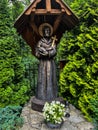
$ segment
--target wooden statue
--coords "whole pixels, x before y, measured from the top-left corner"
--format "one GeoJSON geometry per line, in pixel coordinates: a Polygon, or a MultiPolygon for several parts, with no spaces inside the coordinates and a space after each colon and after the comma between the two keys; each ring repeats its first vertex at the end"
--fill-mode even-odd
{"type": "Polygon", "coordinates": [[[36,96],[32,98],[31,105],[32,105],[32,109],[39,111],[41,111],[45,102],[48,101],[50,102],[54,100],[58,100],[62,102],[63,101],[61,98],[57,97],[58,93],[57,83],[56,76],[56,72],[54,58],[56,54],[56,45],[57,38],[59,44],[60,39],[65,31],[68,30],[72,29],[79,21],[78,18],[72,11],[64,1],[65,0],[33,0],[26,10],[24,11],[16,21],[14,25],[14,26],[17,30],[17,31],[23,38],[31,48],[32,50],[32,54],[38,58],[40,62],[39,64],[38,73],[38,82],[36,92],[36,96]]]}
{"type": "Polygon", "coordinates": [[[51,25],[47,23],[42,23],[44,24],[41,24],[39,28],[39,32],[42,37],[38,43],[36,47],[36,51],[35,51],[36,53],[35,54],[36,56],[40,61],[38,72],[38,82],[36,94],[36,98],[41,100],[50,101],[54,99],[54,101],[57,97],[57,87],[56,72],[56,68],[54,60],[54,56],[56,55],[56,46],[55,42],[56,38],[54,36],[54,38],[52,37],[53,29],[51,25]]]}

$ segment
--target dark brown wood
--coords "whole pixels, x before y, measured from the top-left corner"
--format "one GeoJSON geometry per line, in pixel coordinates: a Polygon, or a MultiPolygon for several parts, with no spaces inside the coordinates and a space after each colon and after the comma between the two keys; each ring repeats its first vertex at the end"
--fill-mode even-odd
{"type": "Polygon", "coordinates": [[[14,25],[14,26],[17,30],[18,33],[22,35],[23,39],[29,44],[32,49],[34,55],[34,53],[35,47],[38,41],[39,38],[40,40],[40,36],[38,32],[38,29],[41,23],[47,22],[53,26],[53,35],[56,35],[59,43],[59,41],[62,35],[65,31],[65,30],[69,30],[73,28],[79,21],[77,17],[68,6],[68,5],[63,2],[63,0],[33,0],[33,1],[27,9],[19,16],[14,25]],[[52,4],[53,2],[53,6],[52,4]]]}
{"type": "Polygon", "coordinates": [[[34,22],[33,23],[29,23],[30,25],[37,35],[40,34],[38,32],[38,28],[36,26],[34,22]]]}
{"type": "MultiPolygon", "coordinates": [[[[64,0],[33,0],[33,1],[30,5],[15,22],[14,26],[17,30],[18,33],[22,35],[23,38],[31,48],[32,50],[32,54],[36,56],[38,58],[44,61],[40,62],[43,63],[47,64],[47,68],[45,68],[44,69],[43,64],[39,66],[42,66],[39,72],[39,75],[41,75],[41,78],[39,77],[38,85],[37,90],[36,97],[33,97],[31,103],[32,109],[39,111],[42,111],[44,105],[46,101],[50,102],[54,100],[59,101],[64,104],[64,100],[61,98],[56,96],[58,95],[56,82],[56,75],[55,77],[56,72],[51,70],[56,70],[51,68],[49,71],[49,66],[53,66],[54,62],[50,62],[53,60],[53,56],[55,56],[56,50],[54,47],[55,47],[53,43],[55,41],[56,43],[56,38],[57,36],[57,44],[58,44],[62,35],[65,31],[65,30],[69,30],[73,28],[78,22],[78,18],[77,17],[71,10],[63,1],[64,0]],[[48,49],[47,51],[48,45],[44,48],[45,42],[43,42],[39,39],[41,39],[41,34],[39,30],[40,25],[43,24],[43,23],[49,25],[50,29],[53,34],[52,33],[50,34],[56,37],[51,37],[53,38],[53,42],[49,42],[51,43],[51,48],[48,52],[48,49]],[[40,54],[39,52],[38,45],[39,41],[43,43],[40,44],[42,45],[41,48],[47,49],[46,50],[45,52],[40,54]],[[50,81],[44,82],[48,79],[53,79],[50,81]],[[43,59],[47,57],[48,59],[43,60],[43,59]],[[46,85],[41,84],[39,83],[43,83],[45,84],[46,85]],[[41,54],[45,54],[43,55],[41,57],[41,54]],[[52,72],[54,73],[50,73],[50,70],[52,72]],[[49,78],[49,74],[51,78],[49,78]],[[45,77],[47,78],[45,81],[45,77]],[[48,83],[49,84],[46,84],[44,83],[48,83]],[[46,57],[43,56],[47,55],[46,56],[46,57]],[[51,49],[51,53],[50,52],[51,49]]],[[[65,63],[65,61],[61,61],[60,64],[60,68],[63,68],[65,63]]],[[[48,30],[49,32],[49,27],[48,30]]],[[[46,32],[45,30],[44,33],[46,32]]]]}
{"type": "MultiPolygon", "coordinates": [[[[56,15],[62,13],[62,11],[61,10],[57,9],[53,9],[49,10],[45,9],[35,9],[37,10],[33,9],[32,8],[32,12],[36,15],[47,15],[51,14],[52,15],[56,15]]],[[[64,13],[65,11],[66,10],[63,11],[64,13]]]]}
{"type": "Polygon", "coordinates": [[[53,26],[54,32],[55,33],[59,25],[62,18],[62,15],[64,14],[60,14],[56,19],[53,26]]]}
{"type": "Polygon", "coordinates": [[[60,69],[63,69],[66,63],[66,60],[60,60],[60,69]]]}
{"type": "Polygon", "coordinates": [[[36,2],[35,0],[33,4],[30,5],[32,6],[29,6],[29,7],[25,13],[27,15],[29,15],[33,9],[35,9],[37,4],[42,0],[36,0],[36,2]]]}
{"type": "Polygon", "coordinates": [[[46,6],[47,12],[50,12],[51,10],[51,0],[46,0],[46,6]]]}
{"type": "Polygon", "coordinates": [[[57,3],[59,3],[62,9],[62,12],[66,11],[65,12],[68,14],[66,15],[71,15],[72,14],[70,9],[69,11],[69,8],[65,5],[64,4],[61,0],[56,0],[57,3]]]}
{"type": "MultiPolygon", "coordinates": [[[[47,101],[40,100],[35,97],[32,97],[31,104],[31,108],[36,111],[42,112],[44,106],[46,102],[47,101]]],[[[54,101],[59,101],[61,103],[65,104],[65,102],[63,98],[61,97],[57,97],[59,98],[54,99],[54,101]]],[[[49,101],[47,102],[52,102],[53,100],[49,101]]]]}
{"type": "Polygon", "coordinates": [[[35,24],[34,19],[34,15],[31,15],[31,21],[30,19],[29,24],[33,30],[37,35],[39,34],[38,31],[38,29],[36,25],[35,24]]]}

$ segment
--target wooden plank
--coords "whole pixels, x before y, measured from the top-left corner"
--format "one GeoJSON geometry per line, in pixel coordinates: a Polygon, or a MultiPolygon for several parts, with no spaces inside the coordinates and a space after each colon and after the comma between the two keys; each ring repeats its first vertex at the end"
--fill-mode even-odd
{"type": "Polygon", "coordinates": [[[62,17],[63,14],[62,14],[58,16],[55,21],[53,27],[54,33],[55,33],[61,21],[62,17]]]}
{"type": "Polygon", "coordinates": [[[51,9],[51,13],[55,14],[59,14],[63,12],[65,12],[59,9],[51,9]]]}
{"type": "Polygon", "coordinates": [[[30,9],[29,9],[24,13],[27,15],[29,15],[31,13],[32,9],[31,7],[30,9]]]}
{"type": "Polygon", "coordinates": [[[36,34],[38,35],[38,29],[34,23],[29,22],[30,25],[36,34]]]}
{"type": "Polygon", "coordinates": [[[32,9],[32,13],[33,13],[37,15],[42,15],[47,14],[45,15],[49,14],[53,15],[54,13],[54,15],[61,14],[63,12],[61,10],[57,9],[51,9],[51,11],[49,12],[45,9],[36,9],[34,12],[32,9]]]}
{"type": "Polygon", "coordinates": [[[29,22],[30,27],[32,28],[34,32],[38,35],[38,29],[36,25],[35,26],[34,18],[35,16],[31,14],[31,18],[29,22]]]}
{"type": "Polygon", "coordinates": [[[62,11],[63,13],[64,9],[67,15],[72,15],[71,11],[67,8],[68,7],[64,5],[61,1],[62,0],[56,0],[56,2],[60,4],[62,11]]]}
{"type": "Polygon", "coordinates": [[[46,0],[46,8],[49,13],[51,10],[51,0],[46,0]]]}
{"type": "Polygon", "coordinates": [[[67,15],[63,17],[62,21],[66,24],[67,24],[67,26],[71,28],[75,26],[75,22],[76,21],[72,20],[72,17],[67,15]]]}
{"type": "Polygon", "coordinates": [[[37,9],[35,10],[36,11],[32,10],[32,13],[37,14],[43,14],[47,13],[47,10],[45,9],[37,9]]]}
{"type": "Polygon", "coordinates": [[[24,13],[27,15],[29,15],[31,13],[32,9],[35,9],[37,4],[42,0],[37,0],[32,4],[33,5],[28,8],[30,9],[26,9],[28,10],[24,13]]]}

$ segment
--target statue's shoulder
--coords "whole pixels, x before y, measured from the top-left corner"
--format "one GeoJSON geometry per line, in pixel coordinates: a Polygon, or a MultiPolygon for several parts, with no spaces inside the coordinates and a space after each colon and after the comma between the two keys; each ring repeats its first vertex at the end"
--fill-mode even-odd
{"type": "Polygon", "coordinates": [[[41,38],[39,41],[40,44],[42,44],[46,42],[46,39],[45,38],[41,38]]]}
{"type": "Polygon", "coordinates": [[[44,39],[42,38],[38,41],[37,46],[37,47],[42,46],[42,45],[44,41],[44,39]]]}

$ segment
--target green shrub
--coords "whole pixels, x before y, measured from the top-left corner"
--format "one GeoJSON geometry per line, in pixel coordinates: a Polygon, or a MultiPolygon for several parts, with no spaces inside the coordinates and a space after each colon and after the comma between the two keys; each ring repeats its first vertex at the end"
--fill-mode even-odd
{"type": "Polygon", "coordinates": [[[22,108],[23,107],[17,106],[8,106],[4,108],[0,108],[0,130],[19,130],[20,126],[21,128],[23,124],[23,118],[21,117],[20,116],[22,108]]]}
{"type": "Polygon", "coordinates": [[[95,127],[95,129],[93,130],[98,130],[98,88],[96,91],[96,95],[95,93],[94,98],[90,99],[91,104],[92,108],[91,106],[93,112],[92,113],[93,122],[95,127]]]}
{"type": "Polygon", "coordinates": [[[84,1],[80,0],[81,1],[74,1],[71,6],[80,17],[80,21],[79,25],[74,28],[71,32],[66,32],[63,37],[61,41],[59,51],[60,57],[61,57],[66,60],[66,64],[65,66],[61,72],[60,77],[60,93],[66,100],[66,98],[73,104],[81,110],[84,114],[86,119],[88,119],[90,122],[92,119],[92,114],[94,110],[92,109],[91,100],[91,99],[95,99],[95,96],[97,96],[96,90],[98,89],[98,12],[97,5],[98,7],[98,2],[97,0],[93,1],[91,0],[87,0],[84,5],[84,1]]]}
{"type": "Polygon", "coordinates": [[[22,55],[20,55],[20,50],[19,39],[13,27],[13,22],[12,18],[11,5],[8,4],[11,3],[7,1],[9,0],[1,0],[0,3],[0,39],[0,107],[4,107],[8,105],[21,105],[25,104],[25,102],[29,99],[30,95],[30,89],[31,91],[30,85],[28,80],[24,78],[25,72],[25,68],[22,62],[22,55]]]}

